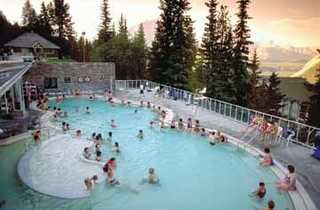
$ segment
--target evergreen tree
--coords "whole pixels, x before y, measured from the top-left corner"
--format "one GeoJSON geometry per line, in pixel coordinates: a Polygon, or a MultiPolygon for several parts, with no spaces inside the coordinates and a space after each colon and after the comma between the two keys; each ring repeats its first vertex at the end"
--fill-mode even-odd
{"type": "Polygon", "coordinates": [[[253,109],[258,110],[260,111],[264,105],[264,99],[261,95],[261,88],[262,88],[260,83],[261,79],[261,72],[259,69],[260,62],[257,54],[257,50],[255,49],[252,60],[249,66],[250,71],[249,90],[248,102],[249,108],[253,109]]]}
{"type": "Polygon", "coordinates": [[[57,34],[58,38],[58,44],[61,48],[59,55],[59,58],[62,58],[64,54],[65,55],[72,55],[76,48],[76,44],[77,42],[75,36],[75,31],[74,33],[72,18],[69,12],[70,6],[69,8],[69,4],[65,3],[64,4],[64,0],[54,0],[54,4],[52,5],[49,4],[48,9],[49,7],[51,11],[50,11],[52,22],[54,26],[55,33],[57,34]]]}
{"type": "Polygon", "coordinates": [[[133,62],[132,69],[131,79],[141,79],[145,78],[146,70],[147,54],[148,50],[146,42],[144,28],[142,23],[141,23],[137,32],[133,37],[131,51],[132,49],[132,57],[131,61],[133,62]]]}
{"type": "Polygon", "coordinates": [[[104,42],[108,42],[114,35],[112,32],[111,27],[110,29],[111,19],[109,9],[109,5],[108,0],[102,0],[101,13],[101,20],[100,29],[98,35],[98,40],[104,42]]]}
{"type": "Polygon", "coordinates": [[[239,5],[239,12],[237,13],[238,21],[236,27],[234,31],[235,36],[234,57],[233,67],[235,71],[233,80],[236,92],[235,97],[236,95],[236,100],[237,104],[244,106],[248,105],[249,81],[248,65],[249,63],[249,45],[253,43],[250,40],[250,30],[248,25],[248,21],[250,18],[248,14],[248,8],[251,0],[238,0],[237,2],[239,5]]]}
{"type": "Polygon", "coordinates": [[[0,47],[1,47],[6,43],[22,33],[22,30],[20,26],[16,23],[12,25],[7,19],[5,15],[3,14],[1,10],[0,11],[0,47]]]}
{"type": "Polygon", "coordinates": [[[128,36],[129,38],[128,34],[127,21],[123,14],[122,13],[120,18],[119,25],[119,30],[118,34],[119,38],[126,40],[128,40],[128,36]]]}
{"type": "Polygon", "coordinates": [[[25,29],[30,31],[34,29],[37,23],[37,15],[35,10],[29,0],[26,0],[26,1],[23,7],[22,12],[22,26],[26,28],[25,29]]]}
{"type": "Polygon", "coordinates": [[[320,127],[320,67],[317,72],[318,72],[317,76],[317,80],[315,84],[309,84],[311,83],[306,84],[307,89],[313,93],[313,95],[309,97],[310,101],[310,108],[309,115],[308,124],[312,125],[316,127],[320,127]]]}
{"type": "Polygon", "coordinates": [[[235,97],[236,92],[232,78],[234,76],[233,61],[233,42],[232,29],[229,17],[228,8],[222,5],[219,12],[217,22],[217,35],[218,39],[217,43],[216,70],[216,76],[215,85],[216,87],[215,98],[226,101],[232,103],[236,103],[236,95],[235,97]]]}
{"type": "Polygon", "coordinates": [[[202,82],[207,86],[208,90],[207,91],[207,95],[211,97],[216,97],[216,90],[217,88],[216,83],[218,71],[217,68],[218,46],[218,38],[219,40],[217,29],[218,16],[217,5],[218,5],[217,0],[210,0],[204,4],[209,8],[209,14],[207,17],[207,21],[208,21],[205,25],[204,33],[202,41],[201,51],[203,56],[203,60],[205,72],[205,77],[206,79],[202,82]]]}
{"type": "Polygon", "coordinates": [[[39,34],[47,39],[52,40],[53,33],[53,29],[51,26],[51,22],[49,11],[47,6],[46,6],[44,2],[42,2],[41,5],[40,13],[38,17],[37,26],[36,24],[35,32],[39,34]]]}
{"type": "Polygon", "coordinates": [[[190,17],[187,13],[190,9],[190,4],[188,0],[164,0],[160,2],[160,7],[161,13],[160,18],[157,23],[155,38],[152,45],[150,56],[149,70],[151,74],[152,79],[158,82],[172,85],[179,88],[188,89],[188,84],[189,74],[194,64],[196,52],[195,41],[195,36],[193,30],[193,23],[190,17]]]}
{"type": "Polygon", "coordinates": [[[283,107],[282,102],[284,101],[285,97],[286,96],[281,93],[279,86],[281,82],[277,74],[273,72],[268,81],[268,83],[269,83],[266,91],[267,97],[266,107],[267,107],[269,115],[270,114],[279,116],[280,114],[279,112],[281,107],[283,107]]]}

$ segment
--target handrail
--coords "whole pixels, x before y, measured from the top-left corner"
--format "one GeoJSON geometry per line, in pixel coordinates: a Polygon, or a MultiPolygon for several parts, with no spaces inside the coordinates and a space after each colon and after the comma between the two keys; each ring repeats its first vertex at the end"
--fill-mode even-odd
{"type": "Polygon", "coordinates": [[[201,94],[195,93],[185,90],[180,89],[150,81],[146,80],[115,80],[115,88],[118,89],[119,87],[125,89],[139,89],[141,84],[151,89],[158,87],[162,87],[166,90],[175,92],[177,100],[190,100],[190,104],[198,106],[203,108],[220,114],[242,123],[248,124],[250,120],[250,116],[255,115],[259,115],[265,118],[269,118],[272,120],[277,120],[280,126],[287,130],[294,130],[296,133],[296,141],[300,144],[313,145],[310,141],[311,137],[315,134],[315,131],[320,131],[320,128],[312,126],[299,122],[282,117],[277,116],[266,113],[241,106],[234,104],[229,103],[221,100],[208,97],[201,94]],[[195,104],[194,98],[202,98],[195,104]]]}

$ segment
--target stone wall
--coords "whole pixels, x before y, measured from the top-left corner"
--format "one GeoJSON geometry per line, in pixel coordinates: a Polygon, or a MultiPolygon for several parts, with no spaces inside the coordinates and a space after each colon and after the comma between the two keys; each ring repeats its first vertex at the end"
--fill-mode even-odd
{"type": "Polygon", "coordinates": [[[78,63],[74,63],[52,64],[35,64],[28,72],[25,76],[23,80],[33,83],[43,90],[50,92],[55,92],[59,91],[66,92],[73,91],[79,89],[82,91],[94,91],[108,89],[111,87],[112,82],[115,78],[115,67],[114,63],[78,63]],[[57,86],[54,85],[57,80],[57,86]]]}

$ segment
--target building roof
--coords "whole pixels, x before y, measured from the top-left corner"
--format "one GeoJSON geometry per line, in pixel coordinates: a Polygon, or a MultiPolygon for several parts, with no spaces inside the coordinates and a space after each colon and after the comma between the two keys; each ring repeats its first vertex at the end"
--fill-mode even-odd
{"type": "Polygon", "coordinates": [[[316,83],[317,79],[317,77],[316,77],[318,73],[317,71],[320,69],[320,55],[317,55],[306,64],[303,69],[297,72],[290,77],[296,78],[298,77],[306,79],[309,83],[313,84],[316,83]]]}
{"type": "Polygon", "coordinates": [[[19,64],[5,65],[0,64],[0,96],[1,96],[13,85],[20,79],[21,79],[24,74],[31,68],[32,64],[33,63],[23,63],[19,64]]]}
{"type": "Polygon", "coordinates": [[[34,45],[39,44],[44,48],[47,49],[59,49],[61,48],[39,35],[35,33],[31,32],[26,32],[16,38],[5,44],[6,47],[28,48],[33,48],[34,45]]]}

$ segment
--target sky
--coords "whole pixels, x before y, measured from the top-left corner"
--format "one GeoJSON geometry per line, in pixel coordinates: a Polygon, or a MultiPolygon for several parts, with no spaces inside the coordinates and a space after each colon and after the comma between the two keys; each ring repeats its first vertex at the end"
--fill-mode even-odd
{"type": "MultiPolygon", "coordinates": [[[[249,22],[252,30],[252,40],[257,42],[268,43],[272,42],[281,45],[300,47],[315,46],[320,46],[320,0],[252,0],[249,13],[253,19],[249,22]]],[[[142,22],[154,20],[158,19],[160,13],[159,6],[159,0],[109,0],[110,10],[113,20],[117,22],[122,12],[127,17],[129,28],[137,25],[142,22]]],[[[100,14],[100,8],[101,0],[65,0],[71,7],[71,14],[75,23],[75,28],[78,34],[85,32],[90,39],[95,37],[98,29],[100,14]]],[[[194,25],[198,40],[200,40],[206,20],[207,13],[207,9],[204,4],[205,0],[190,0],[192,8],[190,14],[195,22],[194,25]]],[[[21,21],[21,11],[25,0],[0,0],[0,8],[11,22],[21,21]]],[[[237,11],[236,0],[220,0],[220,2],[230,7],[230,14],[233,14],[232,20],[234,24],[236,20],[234,15],[237,11]]],[[[42,0],[30,0],[36,10],[38,11],[42,0]]],[[[48,3],[51,0],[43,0],[48,3]]]]}

